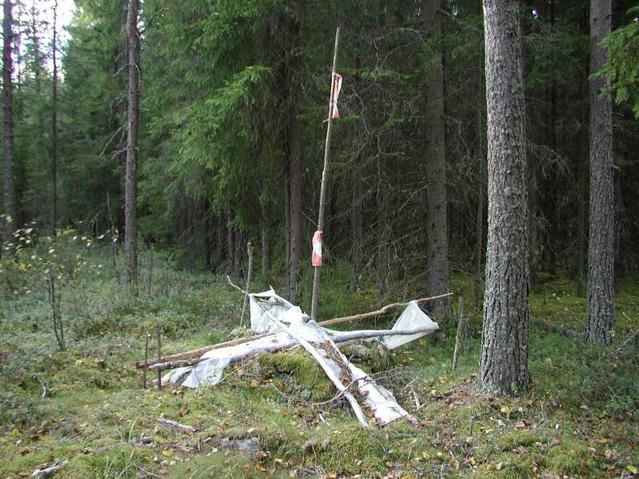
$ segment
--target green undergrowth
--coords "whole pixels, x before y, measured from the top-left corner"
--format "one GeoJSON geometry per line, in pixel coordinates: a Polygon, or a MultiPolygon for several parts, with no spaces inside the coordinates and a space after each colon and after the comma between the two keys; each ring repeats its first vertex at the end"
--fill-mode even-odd
{"type": "MultiPolygon", "coordinates": [[[[62,310],[67,333],[67,351],[59,351],[52,335],[47,296],[35,288],[28,294],[2,293],[0,333],[0,478],[29,477],[37,466],[64,458],[70,463],[56,478],[115,478],[168,477],[182,478],[343,477],[631,477],[639,466],[639,396],[637,359],[632,348],[617,351],[623,339],[639,327],[639,288],[636,281],[623,280],[618,287],[616,344],[609,348],[587,347],[581,340],[539,327],[540,321],[580,331],[585,313],[585,303],[570,282],[561,278],[546,282],[531,294],[530,389],[521,398],[496,398],[479,393],[475,387],[481,332],[481,309],[472,302],[472,283],[462,275],[452,277],[453,290],[466,298],[464,313],[472,317],[456,371],[450,369],[456,329],[455,317],[438,317],[441,331],[388,354],[378,349],[344,348],[344,353],[389,389],[416,420],[415,425],[403,420],[383,428],[361,429],[345,401],[331,401],[336,392],[315,362],[301,350],[268,355],[229,370],[220,385],[192,390],[169,387],[143,390],[135,362],[143,358],[145,335],[150,334],[151,357],[155,354],[156,328],[161,329],[164,355],[223,341],[239,322],[242,298],[220,275],[176,270],[168,255],[142,256],[141,290],[135,298],[124,293],[113,269],[120,267],[107,250],[97,251],[91,260],[104,265],[101,276],[81,276],[62,295],[62,310]],[[195,427],[194,433],[179,432],[158,422],[162,417],[195,427]]],[[[359,292],[349,293],[350,271],[343,265],[323,270],[321,312],[327,318],[375,309],[385,303],[419,296],[409,283],[380,297],[374,284],[363,284],[359,292]]],[[[392,317],[367,326],[388,326],[392,317]]]]}

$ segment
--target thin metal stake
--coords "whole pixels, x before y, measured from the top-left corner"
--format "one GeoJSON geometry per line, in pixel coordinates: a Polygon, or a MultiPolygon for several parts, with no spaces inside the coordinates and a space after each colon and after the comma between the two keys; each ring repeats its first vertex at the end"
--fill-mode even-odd
{"type": "MultiPolygon", "coordinates": [[[[323,231],[326,202],[326,194],[329,172],[330,144],[332,128],[332,117],[334,102],[334,86],[337,63],[340,33],[339,25],[336,30],[333,62],[331,78],[331,87],[327,130],[325,144],[324,162],[321,182],[319,210],[317,231],[323,231]]],[[[314,270],[311,311],[311,318],[317,321],[317,316],[319,293],[320,267],[316,266],[314,270]]]]}

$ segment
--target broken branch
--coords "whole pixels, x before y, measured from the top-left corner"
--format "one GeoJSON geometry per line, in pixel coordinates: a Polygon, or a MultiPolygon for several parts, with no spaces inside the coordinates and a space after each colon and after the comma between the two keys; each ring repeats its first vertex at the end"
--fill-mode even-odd
{"type": "MultiPolygon", "coordinates": [[[[318,324],[325,327],[343,323],[374,319],[407,306],[411,302],[406,302],[404,303],[393,303],[385,306],[378,310],[366,313],[362,313],[350,316],[332,319],[319,322],[318,324]]],[[[431,297],[423,298],[415,300],[418,304],[429,302],[448,297],[453,295],[453,292],[431,297]]]]}

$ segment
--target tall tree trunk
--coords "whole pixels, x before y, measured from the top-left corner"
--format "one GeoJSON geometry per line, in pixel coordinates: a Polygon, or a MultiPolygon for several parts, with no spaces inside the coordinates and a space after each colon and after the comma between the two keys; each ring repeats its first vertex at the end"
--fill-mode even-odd
{"type": "MultiPolygon", "coordinates": [[[[47,173],[45,162],[47,157],[46,152],[46,144],[45,140],[46,122],[45,112],[43,108],[37,108],[37,146],[34,170],[34,177],[30,202],[31,218],[45,219],[48,212],[44,212],[43,209],[49,202],[45,201],[46,195],[42,195],[38,187],[42,179],[42,175],[47,173]]],[[[35,0],[32,0],[31,8],[30,12],[31,16],[30,35],[33,46],[35,59],[34,72],[34,78],[37,102],[42,104],[45,100],[43,95],[42,78],[44,63],[44,59],[40,49],[40,40],[38,34],[39,23],[38,20],[38,11],[35,0]]]]}
{"type": "MultiPolygon", "coordinates": [[[[448,262],[446,165],[444,102],[444,83],[441,51],[436,51],[433,56],[431,70],[428,74],[426,86],[427,93],[426,116],[426,136],[427,222],[427,293],[432,296],[448,292],[449,267],[448,262]]],[[[425,31],[430,40],[437,39],[441,34],[441,0],[427,0],[424,4],[425,31]]],[[[450,311],[450,300],[446,298],[433,305],[433,309],[445,312],[450,311]]]]}
{"type": "Polygon", "coordinates": [[[290,261],[288,291],[289,300],[293,303],[297,303],[298,295],[299,263],[300,263],[302,242],[301,241],[301,206],[302,190],[301,183],[302,179],[300,126],[297,117],[298,102],[294,85],[292,88],[289,123],[289,184],[290,230],[290,261]]]}
{"type": "MultiPolygon", "coordinates": [[[[608,86],[607,80],[601,76],[591,80],[590,87],[590,218],[588,260],[588,284],[587,288],[588,308],[586,331],[586,342],[609,344],[612,340],[611,332],[614,325],[614,215],[615,211],[613,170],[614,162],[613,154],[612,103],[610,94],[601,95],[601,90],[608,86]]],[[[611,30],[611,0],[591,0],[590,21],[591,43],[590,74],[597,72],[607,61],[607,52],[601,45],[601,41],[611,30]]]]}
{"type": "Polygon", "coordinates": [[[138,0],[129,0],[127,20],[128,57],[128,96],[126,166],[125,183],[125,275],[128,286],[134,288],[137,283],[137,219],[136,203],[137,187],[137,152],[138,130],[139,98],[139,66],[140,40],[137,26],[138,20],[138,0]]]}
{"type": "Polygon", "coordinates": [[[524,393],[529,383],[528,360],[528,343],[529,323],[528,300],[529,279],[526,152],[525,147],[525,112],[522,71],[522,52],[519,21],[519,4],[510,0],[484,0],[486,81],[488,128],[488,229],[483,334],[479,380],[480,388],[491,393],[513,395],[524,393]]]}
{"type": "Polygon", "coordinates": [[[478,198],[476,216],[476,236],[475,259],[475,272],[474,291],[475,303],[479,305],[483,297],[482,290],[483,286],[482,275],[482,262],[484,250],[484,221],[485,199],[486,166],[485,157],[485,137],[484,126],[485,90],[482,58],[480,57],[477,63],[477,81],[478,91],[483,94],[477,96],[477,114],[476,118],[477,136],[478,168],[479,172],[478,177],[478,198]]]}
{"type": "Polygon", "coordinates": [[[12,51],[14,35],[12,29],[13,16],[11,0],[4,0],[3,34],[4,38],[3,51],[3,147],[4,161],[3,204],[4,222],[3,220],[4,241],[11,242],[16,226],[16,213],[13,178],[13,116],[12,95],[13,91],[12,74],[13,67],[12,58],[12,51]]]}
{"type": "Polygon", "coordinates": [[[51,163],[52,185],[52,216],[51,218],[52,230],[55,234],[57,223],[57,181],[58,159],[58,131],[57,120],[58,98],[58,78],[57,55],[57,23],[58,1],[55,0],[53,5],[52,46],[52,104],[51,127],[51,163]]]}

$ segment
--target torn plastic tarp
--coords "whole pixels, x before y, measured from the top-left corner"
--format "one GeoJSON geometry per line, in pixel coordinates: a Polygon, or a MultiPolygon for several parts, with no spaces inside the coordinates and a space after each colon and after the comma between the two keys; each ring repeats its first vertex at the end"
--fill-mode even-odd
{"type": "Polygon", "coordinates": [[[413,300],[407,306],[393,326],[392,330],[408,330],[406,331],[426,329],[426,331],[412,335],[396,336],[387,336],[382,339],[383,344],[389,349],[395,349],[403,345],[411,342],[435,331],[438,329],[438,324],[422,311],[417,302],[413,300]]]}
{"type": "MultiPolygon", "coordinates": [[[[358,396],[365,402],[365,411],[372,412],[378,425],[384,425],[408,414],[396,401],[391,392],[378,385],[363,371],[350,363],[334,344],[360,333],[365,333],[370,331],[339,331],[323,328],[313,321],[307,322],[308,318],[299,308],[279,296],[272,290],[250,295],[251,328],[258,332],[272,332],[273,334],[244,343],[212,350],[204,354],[196,365],[178,368],[171,371],[163,376],[162,381],[193,388],[203,385],[214,385],[222,380],[224,369],[230,364],[259,353],[274,352],[298,346],[302,343],[309,345],[325,359],[315,357],[339,390],[341,385],[335,381],[335,376],[342,377],[347,370],[349,378],[343,378],[348,384],[347,388],[360,390],[358,396]]],[[[419,331],[419,333],[401,336],[385,336],[382,340],[389,349],[393,349],[439,329],[437,323],[431,320],[419,307],[416,302],[412,300],[390,331],[419,331]]],[[[350,401],[357,415],[356,404],[350,401]]],[[[349,390],[343,393],[348,398],[349,390]]],[[[358,414],[358,419],[364,424],[362,419],[358,414]]]]}
{"type": "Polygon", "coordinates": [[[288,325],[299,316],[304,316],[300,308],[287,301],[287,300],[277,295],[273,289],[260,293],[250,294],[250,309],[251,329],[258,333],[277,331],[280,327],[268,317],[269,314],[288,325]]]}

